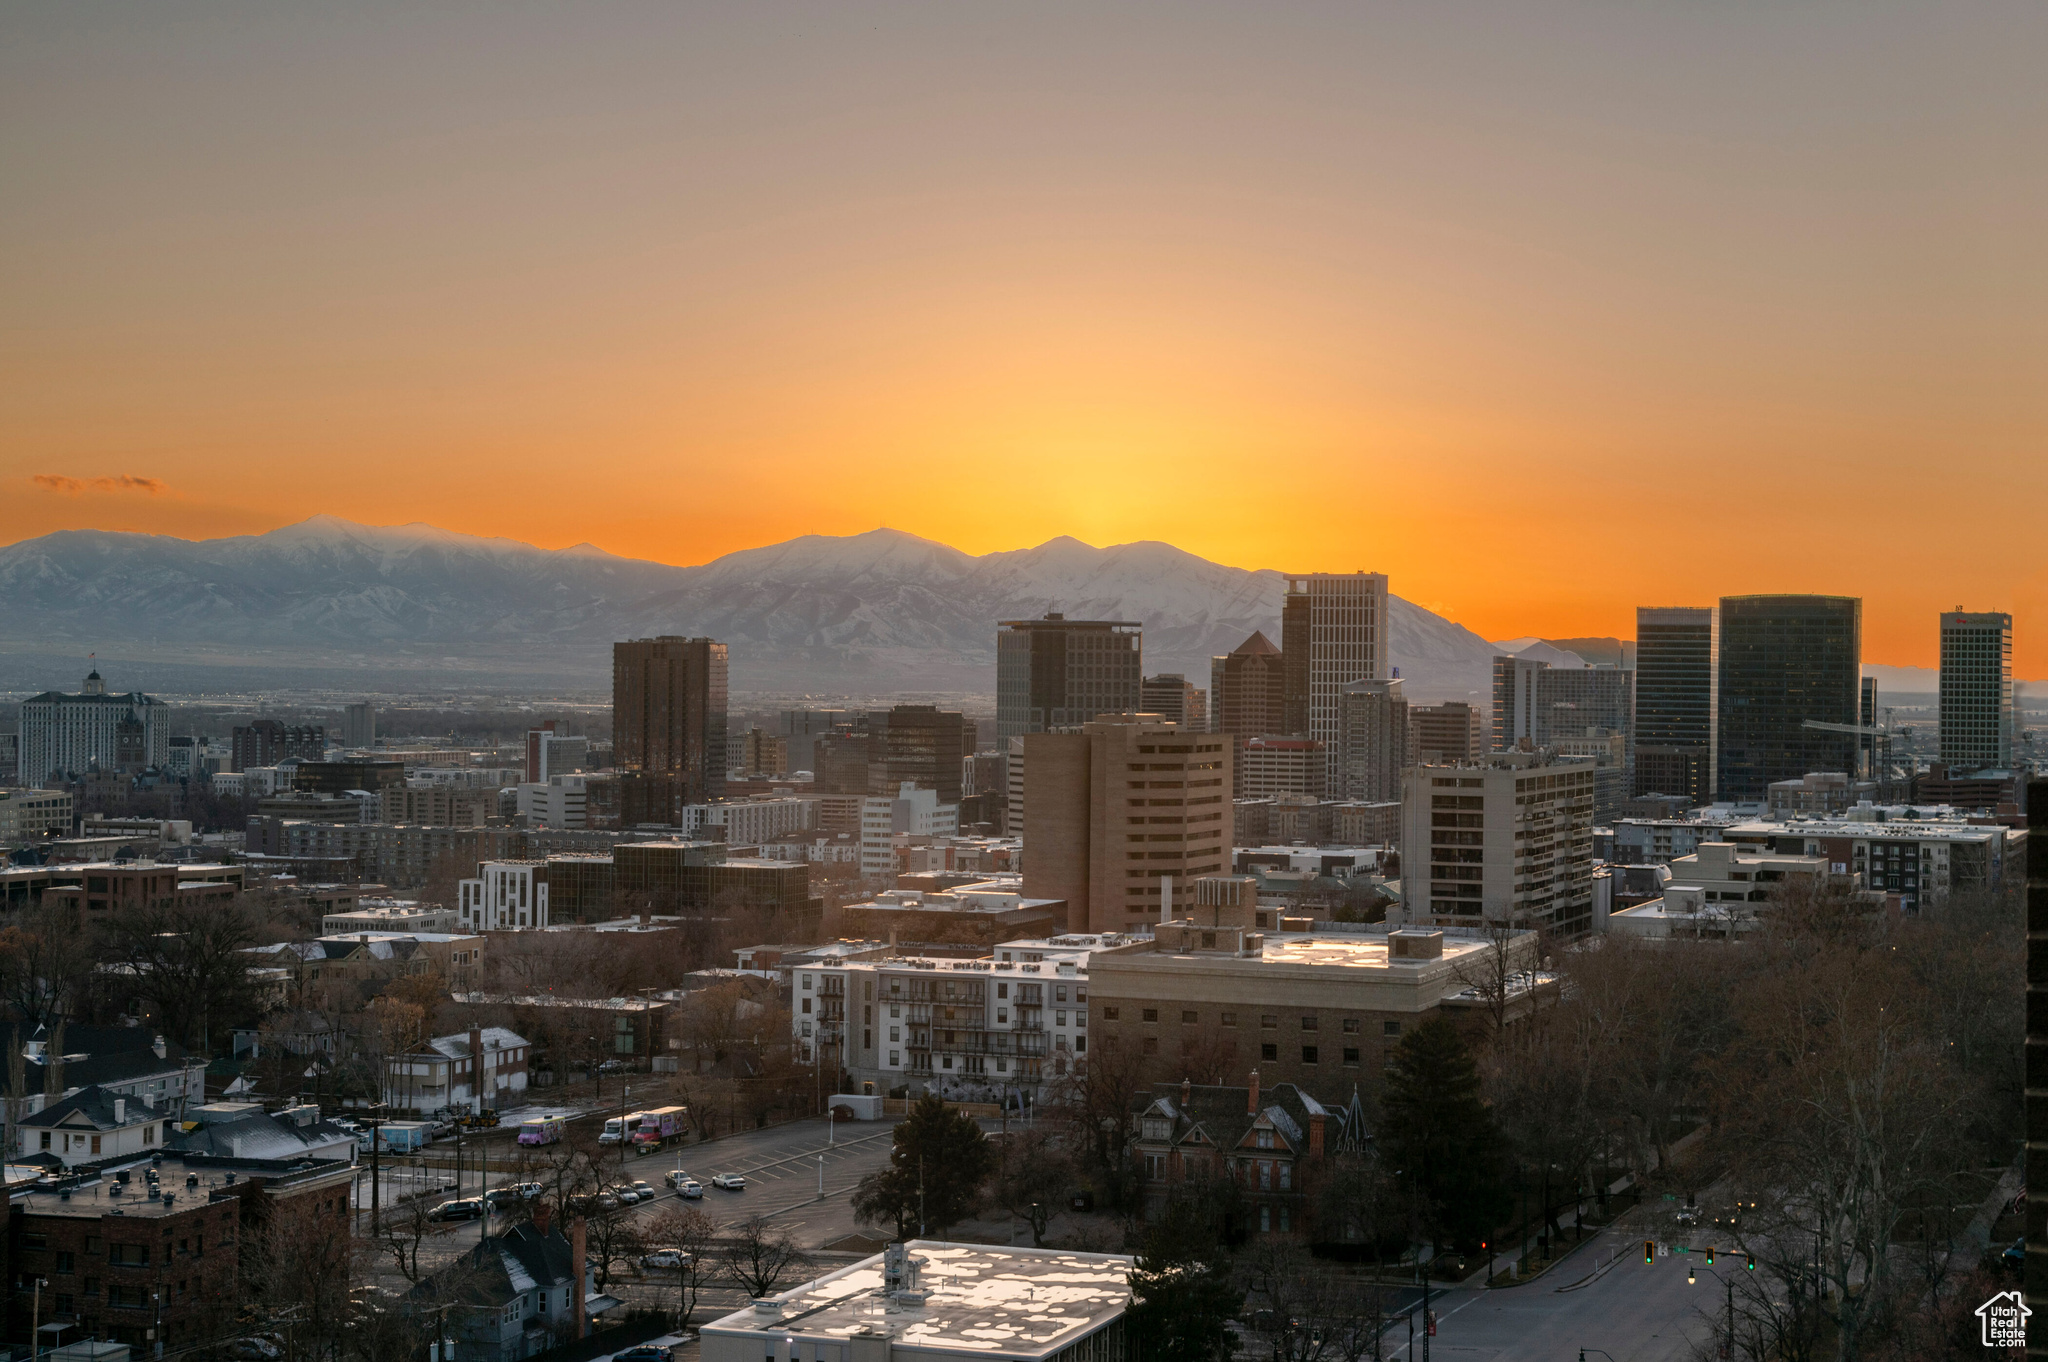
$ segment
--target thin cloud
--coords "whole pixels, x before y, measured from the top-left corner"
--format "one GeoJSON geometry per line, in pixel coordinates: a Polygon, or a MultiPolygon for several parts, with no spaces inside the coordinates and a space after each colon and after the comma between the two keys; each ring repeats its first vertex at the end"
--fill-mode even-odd
{"type": "Polygon", "coordinates": [[[31,479],[35,485],[44,489],[69,495],[75,495],[85,492],[121,492],[136,491],[152,496],[159,495],[168,489],[161,479],[123,474],[82,479],[50,474],[36,474],[31,479]]]}

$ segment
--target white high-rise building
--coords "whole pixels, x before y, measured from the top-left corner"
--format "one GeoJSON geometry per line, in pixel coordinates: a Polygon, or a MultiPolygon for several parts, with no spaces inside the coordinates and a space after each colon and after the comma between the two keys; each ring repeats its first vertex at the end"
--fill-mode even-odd
{"type": "Polygon", "coordinates": [[[1940,629],[1939,728],[1939,759],[1957,769],[2008,769],[2013,763],[2015,712],[2012,673],[2012,617],[2004,613],[1968,613],[1957,611],[1942,614],[1940,629]]]}
{"type": "Polygon", "coordinates": [[[458,881],[460,927],[467,931],[510,930],[534,930],[548,927],[548,866],[544,860],[506,860],[481,862],[478,877],[458,881]]]}
{"type": "Polygon", "coordinates": [[[1351,574],[1290,574],[1283,604],[1282,643],[1286,731],[1322,742],[1331,786],[1337,784],[1343,687],[1357,681],[1389,678],[1387,639],[1388,578],[1383,574],[1359,571],[1351,574]]]}
{"type": "Polygon", "coordinates": [[[45,692],[24,701],[20,707],[19,781],[32,789],[54,777],[83,773],[95,767],[104,771],[136,772],[167,764],[169,751],[167,708],[161,701],[138,692],[111,694],[97,670],[90,672],[80,693],[45,692]]]}
{"type": "Polygon", "coordinates": [[[861,870],[863,875],[892,875],[895,869],[894,838],[898,835],[932,837],[957,835],[959,805],[940,802],[936,791],[903,782],[896,796],[870,796],[863,798],[861,809],[861,870]]]}

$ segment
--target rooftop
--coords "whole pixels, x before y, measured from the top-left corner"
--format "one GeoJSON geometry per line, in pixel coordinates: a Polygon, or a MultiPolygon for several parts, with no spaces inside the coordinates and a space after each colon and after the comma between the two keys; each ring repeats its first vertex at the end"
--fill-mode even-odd
{"type": "Polygon", "coordinates": [[[749,1307],[704,1326],[704,1335],[764,1339],[842,1340],[856,1336],[887,1336],[895,1347],[1019,1359],[1046,1358],[1117,1319],[1127,1307],[1132,1259],[1127,1256],[911,1240],[905,1247],[918,1269],[915,1292],[884,1293],[884,1254],[872,1257],[770,1298],[767,1308],[749,1307]]]}

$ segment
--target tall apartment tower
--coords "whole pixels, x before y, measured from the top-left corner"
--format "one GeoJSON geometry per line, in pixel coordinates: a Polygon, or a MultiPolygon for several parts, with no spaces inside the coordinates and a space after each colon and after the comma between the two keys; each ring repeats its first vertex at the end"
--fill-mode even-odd
{"type": "Polygon", "coordinates": [[[1403,768],[1409,763],[1410,712],[1399,677],[1386,680],[1362,680],[1345,685],[1340,694],[1338,780],[1331,790],[1333,797],[1366,802],[1390,802],[1401,798],[1403,768]]]}
{"type": "Polygon", "coordinates": [[[1415,706],[1410,708],[1410,739],[1407,759],[1409,764],[1435,764],[1477,759],[1488,751],[1488,733],[1482,709],[1464,701],[1447,701],[1434,706],[1415,706]]]}
{"type": "Polygon", "coordinates": [[[999,622],[997,640],[997,740],[1077,726],[1102,715],[1139,712],[1141,699],[1141,625],[1129,622],[1068,620],[1060,613],[1049,613],[1041,619],[999,622]]]}
{"type": "Polygon", "coordinates": [[[1191,902],[1194,878],[1226,872],[1232,849],[1231,744],[1221,737],[1127,713],[1086,723],[1079,732],[1037,733],[1023,737],[1022,816],[1025,847],[1024,891],[1027,896],[1066,900],[1069,931],[1140,931],[1160,918],[1168,889],[1176,906],[1191,902]]]}
{"type": "Polygon", "coordinates": [[[1635,772],[1632,795],[1664,794],[1684,796],[1699,805],[1713,801],[1716,716],[1715,611],[1712,607],[1642,607],[1637,609],[1634,725],[1635,772]]]}
{"type": "Polygon", "coordinates": [[[1413,767],[1408,774],[1402,802],[1403,918],[1407,923],[1465,927],[1507,925],[1577,934],[1592,926],[1592,837],[1596,774],[1592,760],[1558,758],[1541,753],[1509,752],[1455,765],[1413,767]]]}
{"type": "MultiPolygon", "coordinates": [[[[1255,738],[1289,733],[1285,710],[1286,676],[1283,653],[1261,632],[1255,632],[1229,654],[1211,657],[1208,729],[1230,736],[1234,757],[1241,758],[1246,743],[1255,738]]],[[[1234,797],[1245,797],[1244,767],[1241,760],[1233,760],[1234,797]]]]}
{"type": "Polygon", "coordinates": [[[1859,744],[1854,730],[1860,715],[1860,598],[1804,595],[1724,596],[1719,603],[1716,714],[1716,797],[1724,801],[1764,802],[1770,783],[1825,771],[1851,773],[1858,769],[1859,744]]]}
{"type": "Polygon", "coordinates": [[[1511,750],[1527,741],[1533,747],[1553,746],[1563,740],[1608,735],[1624,735],[1624,762],[1626,766],[1626,735],[1631,731],[1634,700],[1634,673],[1614,667],[1553,667],[1549,662],[1501,655],[1495,659],[1494,692],[1494,750],[1511,750]]]}
{"type": "Polygon", "coordinates": [[[934,705],[905,705],[869,715],[869,730],[879,735],[886,786],[881,792],[870,789],[870,793],[895,793],[905,783],[936,791],[942,804],[956,804],[961,800],[963,763],[975,750],[975,728],[959,712],[941,711],[934,705]]]}
{"type": "Polygon", "coordinates": [[[1206,693],[1190,682],[1181,673],[1167,673],[1144,678],[1141,689],[1141,711],[1195,730],[1208,729],[1206,693]]]}
{"type": "Polygon", "coordinates": [[[725,789],[728,680],[728,645],[707,638],[661,637],[616,642],[614,646],[614,763],[619,769],[672,780],[676,787],[667,803],[698,804],[722,797],[725,789]]]}
{"type": "Polygon", "coordinates": [[[1940,616],[1939,747],[1941,761],[1956,769],[2010,769],[2014,759],[2015,702],[2012,675],[2012,619],[2008,613],[1967,613],[1959,610],[1940,616]]]}
{"type": "Polygon", "coordinates": [[[347,748],[366,749],[374,746],[376,735],[376,717],[374,708],[368,701],[349,704],[345,710],[343,744],[347,748]]]}
{"type": "Polygon", "coordinates": [[[1334,780],[1342,688],[1355,681],[1387,679],[1387,576],[1360,571],[1350,574],[1289,574],[1282,612],[1285,731],[1323,742],[1334,780]]]}

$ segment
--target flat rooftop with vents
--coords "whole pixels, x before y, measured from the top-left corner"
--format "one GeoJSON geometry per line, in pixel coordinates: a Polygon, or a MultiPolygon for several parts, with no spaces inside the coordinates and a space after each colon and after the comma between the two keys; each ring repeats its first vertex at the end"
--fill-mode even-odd
{"type": "Polygon", "coordinates": [[[1130,1299],[1127,1279],[1134,1260],[1128,1256],[914,1240],[729,1314],[701,1329],[703,1362],[760,1362],[764,1358],[828,1362],[880,1362],[898,1354],[924,1359],[1046,1359],[1086,1340],[1101,1345],[1103,1357],[1122,1355],[1121,1321],[1130,1299]]]}

